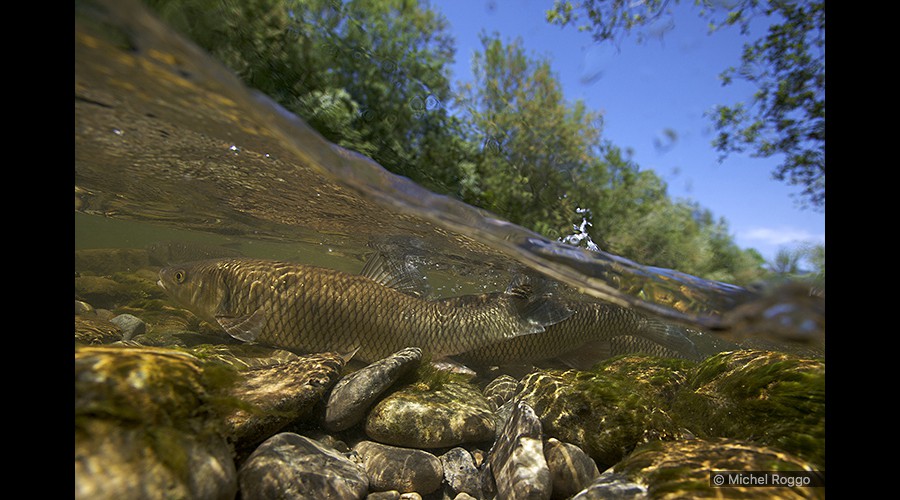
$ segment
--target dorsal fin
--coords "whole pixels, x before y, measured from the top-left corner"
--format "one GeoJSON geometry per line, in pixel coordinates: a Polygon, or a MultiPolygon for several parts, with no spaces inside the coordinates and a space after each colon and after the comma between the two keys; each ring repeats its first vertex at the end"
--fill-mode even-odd
{"type": "Polygon", "coordinates": [[[361,275],[370,279],[382,285],[419,298],[426,298],[430,293],[430,289],[424,275],[419,271],[417,267],[407,262],[401,263],[393,261],[379,251],[369,256],[362,271],[361,275]]]}

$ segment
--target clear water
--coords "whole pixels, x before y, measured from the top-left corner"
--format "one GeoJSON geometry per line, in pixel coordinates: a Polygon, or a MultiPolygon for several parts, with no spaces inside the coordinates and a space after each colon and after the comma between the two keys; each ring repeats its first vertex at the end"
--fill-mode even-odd
{"type": "MultiPolygon", "coordinates": [[[[245,89],[234,75],[162,25],[138,5],[102,2],[76,5],[75,63],[75,248],[141,247],[154,241],[172,239],[232,245],[248,256],[285,259],[355,272],[362,268],[364,257],[375,249],[421,263],[439,296],[504,289],[512,274],[528,267],[556,279],[585,294],[701,328],[722,326],[725,314],[760,299],[756,294],[732,285],[711,282],[669,270],[645,267],[620,257],[552,241],[455,200],[433,194],[362,157],[328,143],[304,123],[266,98],[245,89]]],[[[763,308],[759,308],[759,320],[767,321],[763,308]]],[[[824,329],[824,316],[813,318],[824,329]]]]}

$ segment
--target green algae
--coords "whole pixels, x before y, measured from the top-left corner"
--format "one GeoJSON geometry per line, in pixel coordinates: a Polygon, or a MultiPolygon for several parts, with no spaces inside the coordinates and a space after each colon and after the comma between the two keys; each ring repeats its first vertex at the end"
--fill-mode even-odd
{"type": "Polygon", "coordinates": [[[80,418],[103,418],[155,426],[167,426],[195,432],[198,422],[216,422],[209,416],[223,416],[235,408],[236,402],[227,395],[238,379],[236,371],[226,365],[218,363],[205,363],[189,353],[173,349],[139,348],[122,346],[92,347],[77,346],[75,353],[75,409],[76,421],[80,418]]]}
{"type": "Polygon", "coordinates": [[[746,471],[814,471],[814,465],[798,457],[773,448],[742,441],[722,438],[707,439],[689,439],[677,441],[658,441],[639,446],[634,452],[614,467],[614,471],[633,481],[647,486],[650,498],[824,498],[824,488],[752,487],[731,486],[726,488],[714,487],[711,483],[711,470],[746,471]]]}
{"type": "Polygon", "coordinates": [[[684,438],[685,433],[668,414],[667,402],[675,393],[680,382],[687,377],[692,363],[684,360],[672,360],[647,356],[622,356],[600,364],[590,371],[568,370],[546,370],[532,374],[523,379],[523,389],[519,395],[520,399],[530,404],[540,419],[545,432],[561,440],[578,445],[595,460],[601,469],[611,466],[630,453],[636,445],[652,441],[684,438]]]}
{"type": "Polygon", "coordinates": [[[823,360],[802,358],[783,353],[766,351],[742,350],[723,353],[712,357],[700,364],[676,396],[672,408],[680,422],[701,437],[728,437],[773,446],[808,460],[823,468],[825,464],[825,369],[823,360]]]}

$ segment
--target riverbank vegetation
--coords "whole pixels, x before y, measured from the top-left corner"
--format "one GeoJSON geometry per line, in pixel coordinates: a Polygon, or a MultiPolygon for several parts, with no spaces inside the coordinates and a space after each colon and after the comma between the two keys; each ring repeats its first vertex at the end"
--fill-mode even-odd
{"type": "MultiPolygon", "coordinates": [[[[784,271],[777,263],[767,263],[757,251],[736,246],[726,221],[694,202],[670,199],[665,182],[654,171],[641,169],[621,148],[604,139],[602,116],[579,101],[567,101],[549,60],[529,55],[520,40],[502,40],[496,35],[482,34],[482,48],[473,57],[474,82],[454,86],[449,77],[455,45],[446,21],[438,11],[412,0],[243,0],[146,0],[164,20],[234,71],[247,85],[270,96],[287,109],[301,117],[330,141],[373,158],[388,170],[407,177],[437,193],[449,195],[557,240],[567,237],[577,228],[601,249],[649,265],[670,268],[698,276],[744,285],[784,271]]],[[[784,268],[797,273],[797,266],[784,268]]]]}

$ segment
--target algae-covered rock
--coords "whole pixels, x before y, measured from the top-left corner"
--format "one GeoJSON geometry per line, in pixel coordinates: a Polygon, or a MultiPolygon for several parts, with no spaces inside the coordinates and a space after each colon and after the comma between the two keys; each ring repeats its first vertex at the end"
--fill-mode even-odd
{"type": "Polygon", "coordinates": [[[576,445],[596,461],[600,470],[610,467],[629,453],[639,444],[660,439],[679,439],[687,434],[669,415],[667,403],[679,381],[684,379],[693,363],[689,361],[638,356],[629,356],[624,358],[615,358],[599,365],[592,371],[566,370],[546,370],[533,373],[524,378],[518,398],[532,406],[540,418],[545,434],[576,445]]]}
{"type": "Polygon", "coordinates": [[[742,350],[718,354],[702,362],[678,393],[673,404],[673,409],[680,421],[700,437],[727,437],[772,446],[825,467],[825,366],[822,360],[800,358],[784,353],[768,351],[742,350]]]}
{"type": "Polygon", "coordinates": [[[216,405],[236,381],[238,375],[231,368],[206,364],[191,354],[171,349],[117,346],[77,347],[75,351],[75,406],[76,424],[80,417],[91,418],[107,418],[146,424],[173,425],[189,430],[198,430],[194,424],[204,427],[210,413],[226,413],[232,407],[216,405]]]}
{"type": "Polygon", "coordinates": [[[259,368],[255,368],[242,371],[231,395],[251,407],[238,409],[227,417],[228,432],[240,455],[292,423],[304,419],[310,419],[314,408],[337,381],[345,362],[341,355],[334,353],[322,353],[302,356],[297,359],[259,368]]]}
{"type": "Polygon", "coordinates": [[[231,368],[209,365],[187,353],[166,349],[105,346],[99,347],[75,346],[75,481],[77,498],[120,498],[143,497],[190,498],[233,498],[236,491],[236,474],[230,447],[223,436],[223,416],[234,409],[226,397],[236,376],[231,368]]]}
{"type": "Polygon", "coordinates": [[[109,344],[123,339],[123,334],[120,328],[112,322],[95,317],[82,315],[75,315],[74,321],[75,335],[75,343],[83,345],[96,345],[109,344]]]}
{"type": "Polygon", "coordinates": [[[708,439],[690,439],[667,442],[657,441],[642,446],[613,468],[614,472],[646,487],[650,498],[817,498],[825,498],[824,487],[810,487],[736,486],[714,487],[711,480],[711,471],[803,471],[807,473],[816,473],[816,466],[796,456],[775,449],[740,441],[721,438],[708,439]]]}
{"type": "Polygon", "coordinates": [[[466,383],[450,382],[441,384],[438,388],[413,384],[390,394],[373,407],[366,418],[365,433],[372,439],[383,443],[414,448],[435,448],[456,446],[461,444],[488,441],[494,438],[494,417],[488,402],[477,388],[466,383]]]}
{"type": "Polygon", "coordinates": [[[140,293],[130,286],[119,282],[110,278],[101,276],[76,276],[74,284],[75,288],[75,298],[92,304],[96,308],[100,308],[111,309],[140,297],[140,293]]]}

